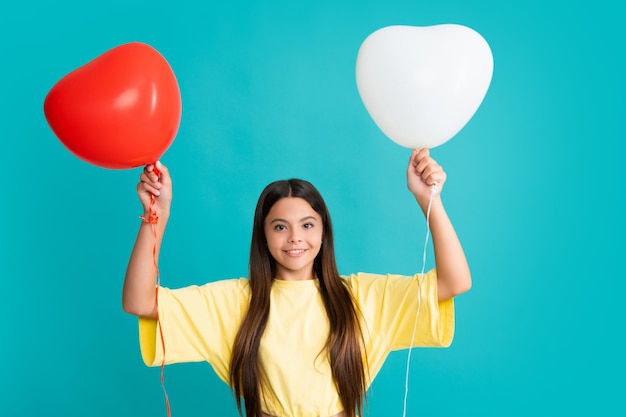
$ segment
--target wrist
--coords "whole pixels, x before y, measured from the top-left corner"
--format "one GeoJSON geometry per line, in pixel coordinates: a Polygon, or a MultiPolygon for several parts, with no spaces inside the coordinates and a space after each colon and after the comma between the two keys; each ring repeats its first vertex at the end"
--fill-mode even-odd
{"type": "Polygon", "coordinates": [[[431,207],[431,213],[437,207],[442,207],[442,203],[439,192],[423,196],[415,195],[416,202],[417,202],[424,215],[427,215],[429,204],[431,207]]]}
{"type": "Polygon", "coordinates": [[[168,219],[170,214],[169,210],[144,209],[144,213],[139,216],[144,222],[149,223],[155,223],[163,221],[164,223],[168,219]]]}

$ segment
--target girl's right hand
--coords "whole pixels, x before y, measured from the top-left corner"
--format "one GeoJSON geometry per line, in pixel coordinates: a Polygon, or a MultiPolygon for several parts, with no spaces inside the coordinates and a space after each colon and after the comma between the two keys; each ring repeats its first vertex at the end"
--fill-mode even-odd
{"type": "Polygon", "coordinates": [[[168,169],[164,165],[157,161],[156,164],[146,165],[143,170],[140,176],[140,181],[137,185],[137,192],[141,203],[143,207],[145,216],[150,216],[152,208],[156,210],[158,216],[169,215],[172,197],[172,181],[168,169]],[[151,207],[151,199],[154,194],[155,200],[154,205],[151,207]],[[160,175],[156,175],[158,171],[160,175]]]}

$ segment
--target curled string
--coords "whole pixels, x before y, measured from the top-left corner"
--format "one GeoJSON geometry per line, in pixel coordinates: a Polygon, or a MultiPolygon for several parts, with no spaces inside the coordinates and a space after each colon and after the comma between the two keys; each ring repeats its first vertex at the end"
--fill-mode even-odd
{"type": "MultiPolygon", "coordinates": [[[[160,368],[160,378],[162,389],[164,394],[167,414],[168,417],[171,417],[171,412],[169,400],[165,385],[164,371],[165,361],[165,345],[161,323],[159,318],[158,299],[158,292],[160,285],[160,276],[157,259],[157,236],[156,225],[158,222],[158,215],[154,206],[156,202],[155,194],[151,194],[150,205],[150,213],[148,217],[140,216],[143,221],[151,224],[151,226],[154,238],[153,255],[153,261],[156,273],[156,282],[155,301],[157,318],[156,318],[159,330],[163,352],[163,356],[160,368]]],[[[154,169],[155,174],[160,177],[161,173],[155,166],[154,169]]]]}
{"type": "Polygon", "coordinates": [[[427,245],[430,234],[430,215],[433,198],[438,190],[436,181],[431,187],[431,192],[427,209],[426,220],[426,225],[427,227],[425,240],[423,249],[422,264],[422,268],[418,278],[419,280],[418,284],[417,307],[411,340],[408,352],[405,379],[405,389],[403,407],[403,412],[402,416],[406,417],[408,392],[409,390],[409,375],[411,354],[415,338],[421,303],[421,288],[424,277],[425,271],[427,249],[427,245]]]}

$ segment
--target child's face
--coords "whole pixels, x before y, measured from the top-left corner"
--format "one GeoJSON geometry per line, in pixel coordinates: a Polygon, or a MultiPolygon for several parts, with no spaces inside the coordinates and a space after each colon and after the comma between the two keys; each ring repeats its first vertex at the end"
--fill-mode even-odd
{"type": "Polygon", "coordinates": [[[277,201],[269,212],[265,220],[265,232],[268,248],[276,263],[276,278],[286,280],[302,280],[314,278],[313,273],[313,263],[321,248],[323,231],[322,221],[318,213],[311,207],[307,201],[301,198],[286,197],[277,201]]]}

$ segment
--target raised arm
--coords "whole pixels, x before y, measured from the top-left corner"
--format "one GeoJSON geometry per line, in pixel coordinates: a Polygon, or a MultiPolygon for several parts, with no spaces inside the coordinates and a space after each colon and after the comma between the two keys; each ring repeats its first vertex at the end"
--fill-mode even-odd
{"type": "Polygon", "coordinates": [[[441,192],[446,179],[446,174],[438,163],[430,157],[429,149],[413,150],[407,169],[407,180],[408,188],[414,196],[425,215],[426,215],[434,184],[436,191],[433,196],[429,221],[434,249],[436,267],[438,279],[438,294],[440,302],[468,291],[471,287],[471,276],[468,264],[462,247],[455,230],[444,208],[441,198],[441,192]]]}
{"type": "Polygon", "coordinates": [[[122,298],[122,305],[125,312],[138,316],[150,318],[156,318],[157,313],[156,306],[156,279],[157,273],[155,264],[158,260],[162,239],[169,216],[172,196],[172,182],[167,168],[157,161],[155,170],[155,165],[149,165],[145,167],[140,177],[140,181],[137,186],[137,192],[144,211],[144,218],[149,219],[151,215],[151,209],[155,209],[158,220],[155,225],[156,237],[156,243],[151,223],[142,220],[136,240],[129,261],[124,282],[122,298]],[[151,208],[151,195],[155,195],[154,204],[151,208]],[[160,176],[155,173],[160,171],[160,176]]]}

